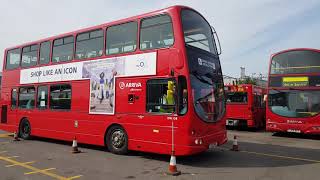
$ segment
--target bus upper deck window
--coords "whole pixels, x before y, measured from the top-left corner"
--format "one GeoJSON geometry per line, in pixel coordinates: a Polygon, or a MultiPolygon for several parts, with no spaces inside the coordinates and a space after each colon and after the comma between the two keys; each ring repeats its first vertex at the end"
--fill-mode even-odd
{"type": "Polygon", "coordinates": [[[49,41],[47,41],[40,44],[40,51],[39,64],[48,64],[50,60],[50,54],[51,42],[49,41]]]}
{"type": "Polygon", "coordinates": [[[137,38],[137,31],[138,27],[137,22],[130,22],[122,24],[113,26],[107,28],[106,37],[106,54],[118,54],[135,51],[136,50],[137,38]]]}
{"type": "Polygon", "coordinates": [[[69,36],[67,37],[66,37],[54,40],[53,47],[52,58],[52,62],[59,62],[68,61],[72,60],[73,56],[74,42],[74,38],[73,36],[69,36]]]}
{"type": "Polygon", "coordinates": [[[11,50],[10,49],[7,53],[6,60],[6,69],[15,69],[19,67],[20,63],[20,54],[21,52],[19,48],[11,50]]]}
{"type": "Polygon", "coordinates": [[[104,44],[103,40],[104,38],[103,31],[101,30],[95,30],[93,31],[79,34],[76,39],[76,53],[75,55],[77,59],[81,59],[92,58],[100,56],[102,56],[103,52],[103,48],[104,44]]]}
{"type": "Polygon", "coordinates": [[[144,50],[147,49],[154,49],[172,46],[174,42],[173,33],[172,22],[170,16],[166,15],[159,15],[161,16],[157,16],[149,18],[143,19],[141,23],[140,42],[140,49],[144,50]]]}
{"type": "Polygon", "coordinates": [[[22,53],[21,66],[24,67],[28,67],[37,65],[38,59],[38,52],[39,46],[37,45],[33,45],[31,46],[27,46],[22,49],[22,53]]]}

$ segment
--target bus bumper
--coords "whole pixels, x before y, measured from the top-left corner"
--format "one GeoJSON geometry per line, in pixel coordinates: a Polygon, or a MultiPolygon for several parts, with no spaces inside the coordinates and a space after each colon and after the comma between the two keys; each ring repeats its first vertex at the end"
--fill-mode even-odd
{"type": "MultiPolygon", "coordinates": [[[[189,142],[185,144],[175,144],[174,149],[176,157],[177,156],[186,156],[196,154],[207,151],[209,148],[214,148],[214,147],[222,145],[227,142],[227,138],[226,131],[222,131],[217,133],[211,134],[204,136],[195,137],[189,136],[189,137],[187,141],[189,142]]],[[[171,144],[155,142],[146,141],[133,139],[129,139],[129,148],[130,150],[134,150],[154,153],[171,155],[172,146],[171,144]]]]}
{"type": "Polygon", "coordinates": [[[250,127],[248,128],[256,127],[256,124],[254,120],[250,119],[234,119],[230,118],[226,120],[226,126],[231,127],[250,127]]]}
{"type": "Polygon", "coordinates": [[[273,123],[267,123],[266,128],[267,131],[274,132],[287,132],[294,133],[311,134],[320,134],[320,124],[298,124],[300,125],[294,124],[281,123],[277,123],[271,122],[273,123]]]}
{"type": "Polygon", "coordinates": [[[190,143],[193,144],[189,146],[190,152],[192,154],[203,152],[209,149],[213,149],[218,146],[225,144],[227,141],[227,136],[226,131],[223,132],[211,134],[205,136],[199,137],[192,137],[190,143]]]}

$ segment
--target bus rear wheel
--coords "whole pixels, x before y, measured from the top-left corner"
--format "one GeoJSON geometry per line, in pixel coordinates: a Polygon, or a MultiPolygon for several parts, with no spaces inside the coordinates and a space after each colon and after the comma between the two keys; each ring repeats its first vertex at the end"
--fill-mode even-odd
{"type": "Polygon", "coordinates": [[[31,138],[31,127],[30,123],[27,119],[23,119],[20,124],[19,129],[19,136],[23,139],[27,140],[31,138]]]}
{"type": "Polygon", "coordinates": [[[111,152],[117,154],[126,154],[128,151],[128,137],[126,131],[120,126],[113,126],[108,130],[106,138],[106,143],[107,147],[110,151],[111,152]]]}

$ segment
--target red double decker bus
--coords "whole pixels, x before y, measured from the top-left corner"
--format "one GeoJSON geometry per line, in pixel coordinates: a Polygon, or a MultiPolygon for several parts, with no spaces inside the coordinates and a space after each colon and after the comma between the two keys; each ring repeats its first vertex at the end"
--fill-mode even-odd
{"type": "Polygon", "coordinates": [[[267,131],[278,132],[286,132],[312,134],[320,134],[320,54],[320,50],[302,48],[298,49],[293,49],[282,51],[271,56],[269,75],[268,99],[266,115],[267,117],[267,125],[266,127],[267,131]]]}
{"type": "Polygon", "coordinates": [[[191,8],[180,6],[174,6],[165,9],[60,35],[6,49],[4,61],[2,90],[1,95],[2,108],[1,129],[12,132],[17,131],[20,137],[27,139],[31,136],[38,136],[70,141],[75,137],[80,143],[84,143],[105,146],[113,153],[123,154],[130,150],[142,151],[165,154],[170,154],[173,142],[172,131],[174,131],[174,150],[176,155],[188,155],[205,151],[210,147],[223,144],[227,141],[225,126],[225,102],[223,80],[217,44],[217,34],[203,16],[191,8]]]}
{"type": "Polygon", "coordinates": [[[265,89],[261,87],[250,84],[242,84],[240,85],[225,85],[226,101],[227,99],[226,110],[226,125],[234,127],[239,126],[237,127],[259,128],[264,127],[265,123],[265,105],[264,101],[265,89]]]}

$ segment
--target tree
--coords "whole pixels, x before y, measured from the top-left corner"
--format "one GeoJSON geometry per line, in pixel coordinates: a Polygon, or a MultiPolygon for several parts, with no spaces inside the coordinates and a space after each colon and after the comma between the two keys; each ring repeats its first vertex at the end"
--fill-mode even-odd
{"type": "Polygon", "coordinates": [[[257,85],[257,79],[250,77],[246,76],[248,77],[245,77],[245,79],[239,80],[239,84],[250,84],[257,85]]]}

